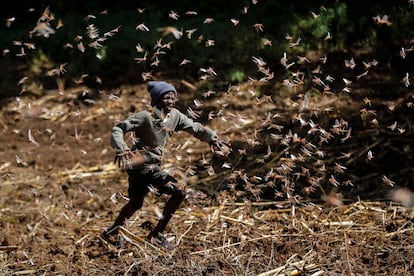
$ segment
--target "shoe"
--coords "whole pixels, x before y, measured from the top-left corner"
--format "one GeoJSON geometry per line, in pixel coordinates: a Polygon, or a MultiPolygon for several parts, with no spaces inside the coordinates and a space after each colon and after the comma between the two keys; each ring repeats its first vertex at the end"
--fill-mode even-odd
{"type": "Polygon", "coordinates": [[[107,242],[111,244],[114,244],[114,240],[112,236],[110,235],[108,230],[103,230],[105,231],[101,232],[101,238],[107,242]]]}
{"type": "Polygon", "coordinates": [[[114,236],[118,234],[114,232],[116,231],[105,229],[101,234],[101,238],[105,241],[116,247],[120,247],[118,248],[124,249],[126,248],[124,243],[122,239],[120,238],[114,238],[116,237],[114,236]]]}
{"type": "Polygon", "coordinates": [[[162,233],[158,233],[156,234],[150,234],[147,238],[148,241],[160,247],[167,248],[168,250],[172,250],[176,247],[175,246],[166,240],[166,239],[162,233]]]}

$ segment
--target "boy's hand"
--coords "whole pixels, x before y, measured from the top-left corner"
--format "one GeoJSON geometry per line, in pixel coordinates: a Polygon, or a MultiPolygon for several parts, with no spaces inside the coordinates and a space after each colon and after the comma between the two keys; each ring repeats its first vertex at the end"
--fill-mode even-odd
{"type": "Polygon", "coordinates": [[[128,159],[133,156],[133,153],[130,151],[122,151],[124,152],[120,152],[116,153],[114,161],[114,164],[118,163],[118,167],[124,167],[128,159]]]}
{"type": "Polygon", "coordinates": [[[212,151],[218,154],[226,157],[231,151],[231,145],[221,140],[217,140],[210,143],[210,147],[212,151]]]}
{"type": "Polygon", "coordinates": [[[115,157],[114,163],[118,163],[118,166],[127,169],[135,169],[140,167],[144,164],[145,160],[145,158],[141,153],[137,152],[134,153],[130,151],[123,151],[125,152],[117,153],[115,157]]]}

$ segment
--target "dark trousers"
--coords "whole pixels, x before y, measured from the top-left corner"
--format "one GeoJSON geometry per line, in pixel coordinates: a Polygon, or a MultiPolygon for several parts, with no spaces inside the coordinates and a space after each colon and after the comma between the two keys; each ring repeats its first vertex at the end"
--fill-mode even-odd
{"type": "Polygon", "coordinates": [[[161,170],[160,166],[151,164],[152,165],[146,165],[142,168],[138,170],[127,170],[129,185],[128,189],[129,201],[121,210],[113,225],[109,228],[108,232],[115,234],[118,227],[124,224],[126,220],[130,218],[133,214],[143,206],[144,199],[150,190],[150,185],[156,188],[159,194],[166,194],[171,195],[165,205],[162,216],[158,223],[148,236],[155,236],[159,233],[163,232],[174,213],[179,207],[181,203],[185,198],[185,191],[177,188],[174,184],[177,183],[177,180],[165,172],[161,170]]]}

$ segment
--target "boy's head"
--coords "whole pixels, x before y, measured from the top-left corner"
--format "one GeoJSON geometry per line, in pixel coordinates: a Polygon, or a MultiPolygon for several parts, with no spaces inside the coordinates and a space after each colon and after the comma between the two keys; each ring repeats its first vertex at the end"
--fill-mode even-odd
{"type": "Polygon", "coordinates": [[[149,81],[147,85],[147,89],[151,96],[151,106],[156,106],[158,102],[162,97],[165,94],[169,92],[173,92],[175,99],[177,96],[177,92],[174,86],[166,82],[160,81],[149,81]]]}

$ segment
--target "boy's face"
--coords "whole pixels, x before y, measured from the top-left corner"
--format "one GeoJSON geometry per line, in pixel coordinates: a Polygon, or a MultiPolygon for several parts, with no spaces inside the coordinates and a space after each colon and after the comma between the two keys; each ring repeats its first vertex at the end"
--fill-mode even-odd
{"type": "Polygon", "coordinates": [[[166,114],[168,113],[174,108],[176,100],[175,95],[175,93],[171,91],[172,92],[168,92],[162,95],[157,104],[157,108],[161,110],[166,114]]]}

